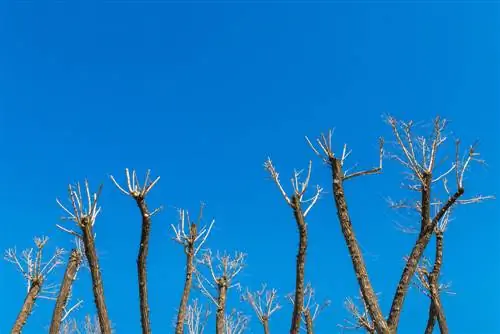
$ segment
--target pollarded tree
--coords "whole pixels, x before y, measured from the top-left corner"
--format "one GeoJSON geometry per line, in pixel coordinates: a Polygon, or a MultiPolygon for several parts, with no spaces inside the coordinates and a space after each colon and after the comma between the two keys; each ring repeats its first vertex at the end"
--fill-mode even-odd
{"type": "Polygon", "coordinates": [[[226,253],[222,254],[218,253],[214,256],[209,248],[197,262],[207,268],[209,273],[205,276],[197,269],[196,274],[199,289],[216,307],[216,334],[223,334],[226,330],[226,320],[227,296],[230,289],[241,286],[239,283],[234,281],[236,277],[244,267],[245,254],[241,252],[237,252],[232,256],[226,253]]]}
{"type": "Polygon", "coordinates": [[[77,232],[57,224],[57,227],[66,232],[78,238],[82,241],[85,255],[91,274],[94,299],[98,314],[100,330],[102,334],[111,334],[112,330],[105,301],[104,291],[104,287],[95,244],[95,239],[94,226],[97,217],[100,212],[100,208],[98,202],[102,189],[102,184],[99,188],[97,192],[92,194],[87,180],[85,180],[84,194],[79,183],[75,186],[69,185],[68,189],[70,206],[71,209],[66,208],[58,199],[56,201],[68,216],[63,218],[75,223],[81,232],[77,232]]]}
{"type": "Polygon", "coordinates": [[[62,258],[64,250],[58,247],[48,261],[44,261],[43,256],[44,249],[48,241],[48,237],[35,237],[34,241],[36,248],[30,248],[22,251],[21,257],[18,256],[15,248],[11,248],[5,251],[5,260],[15,265],[21,273],[26,281],[27,287],[27,293],[24,302],[10,333],[20,333],[32,311],[37,299],[40,298],[54,299],[54,295],[56,286],[47,284],[47,277],[54,269],[63,263],[62,258]]]}
{"type": "Polygon", "coordinates": [[[248,303],[254,311],[259,321],[263,325],[264,334],[270,334],[269,322],[270,318],[277,310],[281,309],[281,305],[277,301],[277,290],[275,289],[267,290],[265,284],[263,284],[261,290],[253,292],[247,289],[245,293],[243,294],[242,299],[248,303]]]}
{"type": "Polygon", "coordinates": [[[159,212],[160,208],[150,211],[146,202],[146,197],[151,190],[157,183],[161,179],[158,176],[155,180],[150,179],[150,170],[147,171],[143,184],[139,182],[136,171],[134,169],[131,175],[128,169],[125,169],[127,190],[118,183],[112,175],[110,177],[113,182],[120,191],[124,194],[131,197],[136,203],[139,209],[142,224],[137,263],[138,281],[140,304],[140,310],[142,330],[143,334],[151,334],[150,313],[148,298],[147,273],[147,259],[149,248],[149,243],[151,230],[152,216],[159,212]]]}
{"type": "Polygon", "coordinates": [[[189,214],[186,210],[179,209],[179,223],[177,226],[171,225],[173,231],[175,236],[173,239],[183,246],[186,257],[186,261],[185,278],[183,290],[177,316],[175,332],[177,334],[182,334],[184,330],[185,319],[187,311],[190,292],[191,291],[193,275],[195,271],[195,259],[209,235],[215,222],[213,219],[209,225],[200,227],[203,213],[204,204],[201,204],[197,222],[191,221],[189,214]]]}
{"type": "Polygon", "coordinates": [[[292,334],[298,334],[300,329],[301,315],[301,308],[304,303],[305,285],[305,272],[306,256],[308,240],[308,233],[306,217],[319,198],[323,190],[320,186],[316,186],[315,194],[311,198],[307,199],[305,197],[309,185],[312,169],[312,163],[310,160],[308,168],[307,175],[302,183],[299,178],[303,171],[294,171],[294,175],[291,180],[293,191],[293,195],[288,196],[282,185],[277,171],[270,158],[263,165],[277,186],[287,204],[291,207],[296,223],[299,234],[299,242],[296,260],[296,277],[292,318],[290,332],[292,334]]]}
{"type": "Polygon", "coordinates": [[[372,285],[354,230],[351,220],[344,191],[345,182],[361,176],[382,173],[382,160],[384,155],[383,140],[380,140],[380,158],[378,167],[362,171],[350,173],[345,170],[345,162],[350,153],[345,144],[341,156],[335,154],[332,145],[332,131],[316,140],[316,146],[306,137],[306,139],[314,153],[330,166],[332,178],[333,197],[337,210],[337,215],[346,244],[360,288],[363,301],[370,319],[373,323],[373,330],[379,333],[396,333],[401,313],[411,280],[416,272],[425,250],[435,232],[438,225],[452,208],[456,205],[479,201],[480,196],[465,200],[461,199],[465,191],[464,184],[464,175],[473,161],[480,161],[474,145],[469,148],[464,158],[459,157],[459,141],[456,142],[456,148],[455,161],[441,172],[438,167],[438,153],[448,138],[443,134],[448,121],[438,118],[434,120],[432,133],[428,136],[415,136],[413,132],[414,123],[400,121],[388,116],[387,121],[391,128],[400,154],[391,154],[390,157],[396,160],[404,166],[409,174],[409,189],[418,193],[420,198],[415,205],[418,209],[419,213],[420,226],[417,239],[408,257],[396,290],[387,319],[384,317],[372,285]],[[445,181],[447,197],[444,201],[432,202],[432,192],[439,181],[445,181]],[[449,190],[446,180],[447,176],[455,174],[456,188],[453,192],[449,190]],[[437,207],[435,214],[431,213],[433,207],[437,207]]]}

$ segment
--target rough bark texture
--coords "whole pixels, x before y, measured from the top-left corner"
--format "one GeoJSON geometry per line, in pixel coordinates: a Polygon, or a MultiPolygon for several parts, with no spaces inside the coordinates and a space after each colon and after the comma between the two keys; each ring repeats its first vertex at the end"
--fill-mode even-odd
{"type": "Polygon", "coordinates": [[[312,316],[309,310],[305,310],[304,313],[305,322],[306,328],[306,333],[309,334],[313,334],[314,332],[313,325],[313,321],[312,316]]]}
{"type": "Polygon", "coordinates": [[[63,316],[65,306],[67,302],[75,276],[78,270],[81,263],[81,256],[77,249],[72,249],[66,268],[63,279],[54,309],[51,324],[49,331],[50,334],[59,334],[60,330],[61,321],[63,316]]]}
{"type": "Polygon", "coordinates": [[[89,219],[85,218],[83,221],[82,230],[85,253],[90,269],[92,281],[92,285],[94,297],[94,300],[97,310],[100,328],[102,334],[111,334],[111,328],[107,308],[105,303],[103,283],[97,255],[96,251],[93,231],[89,219]]]}
{"type": "Polygon", "coordinates": [[[387,324],[379,306],[376,295],[371,285],[364,260],[356,238],[354,232],[348,210],[343,187],[343,174],[340,160],[333,158],[330,160],[332,168],[334,200],[336,205],[338,218],[340,222],[342,232],[347,245],[354,269],[363,298],[366,303],[368,311],[378,333],[384,333],[388,332],[387,324]]]}
{"type": "Polygon", "coordinates": [[[36,300],[40,292],[43,282],[40,280],[35,280],[31,282],[31,286],[26,296],[22,307],[20,311],[13,327],[11,331],[12,334],[17,334],[21,333],[22,329],[31,313],[36,300]]]}
{"type": "Polygon", "coordinates": [[[300,200],[297,196],[293,196],[292,199],[293,210],[299,233],[299,244],[296,262],[296,283],[294,301],[294,305],[292,317],[292,322],[290,332],[292,334],[298,334],[300,330],[301,312],[304,300],[305,272],[305,267],[307,244],[307,227],[300,204],[300,200]]]}
{"type": "Polygon", "coordinates": [[[443,231],[436,231],[436,249],[435,260],[432,272],[428,276],[430,290],[431,302],[430,310],[429,314],[429,318],[426,329],[426,333],[432,333],[435,323],[437,318],[441,333],[448,333],[448,328],[444,311],[440,298],[438,282],[442,265],[443,257],[443,231]]]}
{"type": "MultiPolygon", "coordinates": [[[[388,325],[392,330],[396,330],[398,325],[401,312],[409,285],[423,253],[429,242],[437,224],[445,214],[464,192],[464,188],[459,188],[448,200],[431,222],[426,224],[425,228],[421,232],[418,237],[415,245],[409,257],[404,269],[393,300],[388,320],[388,325]]],[[[421,218],[423,222],[425,217],[421,218]]]]}
{"type": "Polygon", "coordinates": [[[217,283],[218,289],[217,308],[216,313],[216,334],[223,334],[225,327],[225,315],[227,296],[228,285],[227,278],[223,276],[219,279],[217,283]]]}
{"type": "Polygon", "coordinates": [[[140,303],[140,310],[142,330],[142,334],[150,334],[151,332],[148,297],[147,282],[147,258],[149,247],[149,242],[151,225],[151,221],[146,203],[142,197],[137,197],[136,201],[141,213],[142,219],[142,227],[140,243],[137,261],[138,279],[140,303]]]}
{"type": "Polygon", "coordinates": [[[197,235],[197,231],[196,224],[191,224],[190,229],[190,239],[187,244],[185,248],[186,258],[186,273],[184,287],[178,312],[175,333],[178,334],[182,334],[184,331],[184,323],[189,297],[190,292],[192,284],[192,277],[194,270],[194,242],[197,235]]]}

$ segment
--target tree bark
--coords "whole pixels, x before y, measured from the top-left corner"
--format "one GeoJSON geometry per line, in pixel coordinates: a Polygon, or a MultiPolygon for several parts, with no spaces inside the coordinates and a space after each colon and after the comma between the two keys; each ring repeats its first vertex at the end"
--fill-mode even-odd
{"type": "Polygon", "coordinates": [[[190,239],[185,249],[186,257],[186,267],[185,280],[183,292],[178,312],[175,334],[184,334],[184,322],[191,288],[192,284],[192,277],[194,270],[194,242],[197,235],[197,231],[196,224],[191,224],[190,229],[190,239]]]}
{"type": "Polygon", "coordinates": [[[83,241],[85,250],[85,254],[90,268],[94,298],[94,300],[97,310],[100,328],[102,334],[111,334],[111,328],[107,308],[105,302],[103,282],[99,265],[97,253],[96,253],[94,236],[90,220],[87,216],[82,219],[82,227],[83,241]]]}
{"type": "Polygon", "coordinates": [[[292,198],[293,211],[299,233],[299,242],[298,251],[296,259],[296,283],[294,301],[294,305],[292,317],[292,322],[290,332],[292,334],[298,334],[300,330],[301,314],[301,310],[303,306],[304,298],[305,265],[307,245],[307,227],[301,207],[299,198],[295,194],[292,198]]]}
{"type": "Polygon", "coordinates": [[[313,321],[312,316],[309,310],[305,310],[304,313],[306,329],[306,333],[309,334],[313,334],[314,332],[313,325],[313,321]]]}
{"type": "Polygon", "coordinates": [[[150,312],[148,300],[147,279],[147,259],[149,247],[149,243],[151,224],[148,208],[143,197],[137,197],[136,201],[141,213],[142,219],[142,226],[140,243],[137,261],[138,279],[140,303],[140,308],[142,331],[143,334],[151,334],[150,316],[150,312]]]}
{"type": "Polygon", "coordinates": [[[31,313],[36,300],[41,290],[41,285],[42,287],[43,281],[41,280],[34,280],[31,282],[31,286],[26,296],[22,307],[20,311],[13,327],[10,334],[17,334],[21,333],[22,329],[31,313]]]}
{"type": "Polygon", "coordinates": [[[334,198],[337,210],[338,218],[340,222],[342,232],[344,236],[361,292],[371,318],[378,333],[388,333],[388,326],[382,313],[374,291],[372,287],[360,248],[354,232],[348,210],[343,187],[343,174],[340,160],[333,158],[330,161],[332,169],[333,187],[334,198]]]}
{"type": "Polygon", "coordinates": [[[81,263],[81,256],[77,249],[73,249],[71,252],[64,275],[63,279],[54,309],[51,324],[49,331],[50,334],[59,334],[60,330],[61,321],[63,316],[65,306],[67,302],[71,289],[73,283],[77,272],[81,263]]]}
{"type": "Polygon", "coordinates": [[[221,277],[217,283],[218,288],[219,292],[217,300],[216,321],[216,334],[224,334],[225,324],[225,314],[227,298],[227,289],[228,289],[226,277],[221,277]]]}
{"type": "Polygon", "coordinates": [[[263,319],[262,323],[264,332],[264,334],[270,334],[269,323],[269,319],[265,318],[267,319],[263,319]]]}
{"type": "MultiPolygon", "coordinates": [[[[388,322],[389,327],[395,331],[398,325],[401,312],[409,285],[419,262],[429,242],[437,224],[445,214],[464,192],[464,188],[459,188],[447,201],[430,223],[425,223],[425,218],[423,215],[422,220],[425,225],[420,234],[404,268],[400,281],[398,284],[389,315],[388,322]]],[[[428,195],[430,198],[430,189],[428,195]]]]}
{"type": "Polygon", "coordinates": [[[435,260],[432,272],[429,274],[428,279],[430,290],[431,303],[430,310],[429,319],[427,324],[426,333],[431,333],[437,319],[439,326],[441,334],[448,334],[448,329],[445,314],[440,298],[438,282],[442,265],[443,257],[443,231],[436,231],[436,245],[435,260]]]}

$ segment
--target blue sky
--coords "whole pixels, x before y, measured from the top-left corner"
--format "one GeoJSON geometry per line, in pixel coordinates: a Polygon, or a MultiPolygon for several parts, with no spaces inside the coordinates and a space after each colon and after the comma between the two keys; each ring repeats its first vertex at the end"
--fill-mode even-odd
{"type": "MultiPolygon", "coordinates": [[[[480,150],[489,166],[474,166],[466,181],[466,194],[498,194],[498,154],[500,70],[499,4],[473,3],[416,3],[366,2],[317,4],[309,3],[239,3],[99,2],[73,3],[5,2],[0,6],[0,145],[3,158],[1,199],[4,231],[0,235],[0,248],[30,246],[33,235],[50,235],[50,246],[71,247],[70,238],[55,228],[61,214],[54,198],[65,196],[67,184],[88,178],[95,187],[104,181],[103,212],[95,226],[109,312],[118,333],[137,333],[140,329],[135,265],[141,223],[133,201],[118,193],[107,177],[110,173],[122,177],[125,166],[143,172],[148,168],[163,178],[150,195],[150,206],[166,205],[166,209],[154,219],[149,262],[152,328],[159,333],[169,333],[182,288],[184,259],[182,249],[171,240],[170,224],[176,221],[175,206],[197,211],[199,201],[207,202],[206,218],[216,217],[217,222],[207,246],[222,250],[248,252],[248,266],[240,277],[242,285],[257,289],[262,281],[278,289],[282,297],[293,289],[297,236],[292,214],[261,166],[270,154],[285,181],[295,168],[303,168],[313,158],[313,182],[330,189],[329,172],[314,156],[303,140],[335,126],[334,143],[339,150],[345,142],[353,148],[351,162],[370,167],[377,161],[377,136],[392,136],[381,116],[387,112],[402,118],[429,122],[437,113],[451,120],[450,130],[466,144],[480,138],[480,150]]],[[[498,244],[499,231],[497,203],[493,202],[460,208],[446,235],[444,278],[452,281],[456,296],[443,298],[452,333],[491,333],[500,331],[497,320],[498,244]]],[[[346,185],[349,207],[374,286],[387,313],[403,265],[402,256],[410,251],[414,236],[402,235],[393,225],[412,221],[387,209],[384,197],[403,198],[409,194],[399,188],[403,170],[390,160],[383,175],[358,179],[346,185]]],[[[313,210],[309,217],[310,243],[305,277],[316,287],[318,299],[330,299],[333,303],[317,320],[317,333],[332,333],[347,315],[342,306],[345,297],[357,294],[356,282],[336,218],[332,199],[327,193],[313,210]]],[[[1,309],[0,333],[7,333],[21,305],[25,289],[20,276],[10,264],[0,264],[0,283],[4,288],[1,309]]],[[[421,333],[426,323],[428,299],[412,290],[403,309],[401,333],[421,333]]],[[[26,333],[39,333],[48,324],[53,303],[41,299],[26,327],[26,333]]],[[[74,315],[81,318],[93,308],[88,271],[81,273],[75,287],[75,297],[85,299],[85,307],[74,315]]],[[[286,305],[270,323],[274,333],[286,333],[292,308],[286,305]]],[[[230,307],[248,309],[233,299],[230,307]]],[[[254,316],[253,332],[261,332],[254,316]]]]}

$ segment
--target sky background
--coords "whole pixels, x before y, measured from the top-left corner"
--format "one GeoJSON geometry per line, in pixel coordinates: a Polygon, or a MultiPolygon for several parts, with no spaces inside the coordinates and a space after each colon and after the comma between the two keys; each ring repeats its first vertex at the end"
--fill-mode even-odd
{"type": "MultiPolygon", "coordinates": [[[[102,212],[95,227],[109,313],[118,333],[139,333],[140,325],[135,261],[140,233],[140,216],[133,201],[117,191],[107,177],[112,173],[122,180],[124,168],[136,168],[142,175],[147,168],[162,179],[148,197],[150,207],[164,205],[166,209],[153,220],[149,261],[149,283],[152,329],[157,333],[169,333],[183,284],[184,257],[182,248],[173,242],[169,225],[177,220],[174,206],[197,212],[200,200],[206,202],[206,222],[215,217],[217,222],[207,245],[215,250],[248,252],[247,266],[238,279],[244,287],[257,289],[262,281],[278,289],[282,297],[293,290],[297,233],[292,214],[261,165],[270,154],[286,186],[294,168],[304,168],[313,159],[312,183],[322,185],[328,191],[308,217],[310,240],[305,277],[316,288],[318,301],[329,299],[333,304],[318,317],[317,334],[336,332],[347,314],[342,305],[345,297],[357,295],[357,284],[335,214],[329,172],[307,147],[304,138],[335,127],[334,145],[339,151],[346,142],[353,150],[349,163],[369,167],[377,164],[377,137],[384,136],[390,142],[392,133],[381,117],[388,113],[427,124],[438,114],[450,119],[449,141],[441,156],[453,154],[452,138],[461,137],[465,146],[480,138],[480,151],[488,166],[473,166],[465,181],[466,195],[498,195],[500,79],[500,5],[491,3],[345,2],[315,3],[239,3],[146,1],[72,2],[2,2],[0,9],[0,120],[2,233],[0,247],[30,248],[33,235],[50,235],[48,249],[58,246],[71,249],[71,237],[55,228],[62,214],[54,200],[66,196],[67,184],[88,178],[94,189],[103,181],[102,212]]],[[[456,296],[443,296],[451,333],[498,333],[499,231],[498,203],[492,202],[457,209],[445,237],[444,281],[452,281],[456,296]]],[[[410,251],[416,236],[403,234],[395,228],[396,223],[413,224],[418,220],[388,209],[385,198],[401,199],[411,195],[400,187],[404,170],[391,160],[382,175],[357,179],[346,184],[347,200],[372,281],[387,315],[403,265],[402,257],[410,251]]],[[[26,294],[24,283],[12,264],[0,264],[0,283],[2,290],[0,333],[8,333],[26,294]]],[[[428,299],[412,288],[404,305],[400,333],[422,333],[427,317],[428,299]]],[[[94,314],[89,273],[84,269],[75,285],[74,297],[84,299],[86,305],[73,315],[82,320],[86,313],[94,314]]],[[[48,324],[54,303],[40,299],[24,333],[42,333],[48,324]]],[[[270,321],[273,333],[287,333],[292,308],[283,300],[284,308],[270,321]]],[[[233,290],[229,308],[237,308],[252,316],[247,306],[239,303],[233,290]]],[[[251,333],[262,332],[253,316],[251,333]]],[[[63,271],[61,267],[51,278],[57,283],[63,271]]],[[[205,333],[214,333],[212,323],[205,333]]]]}

